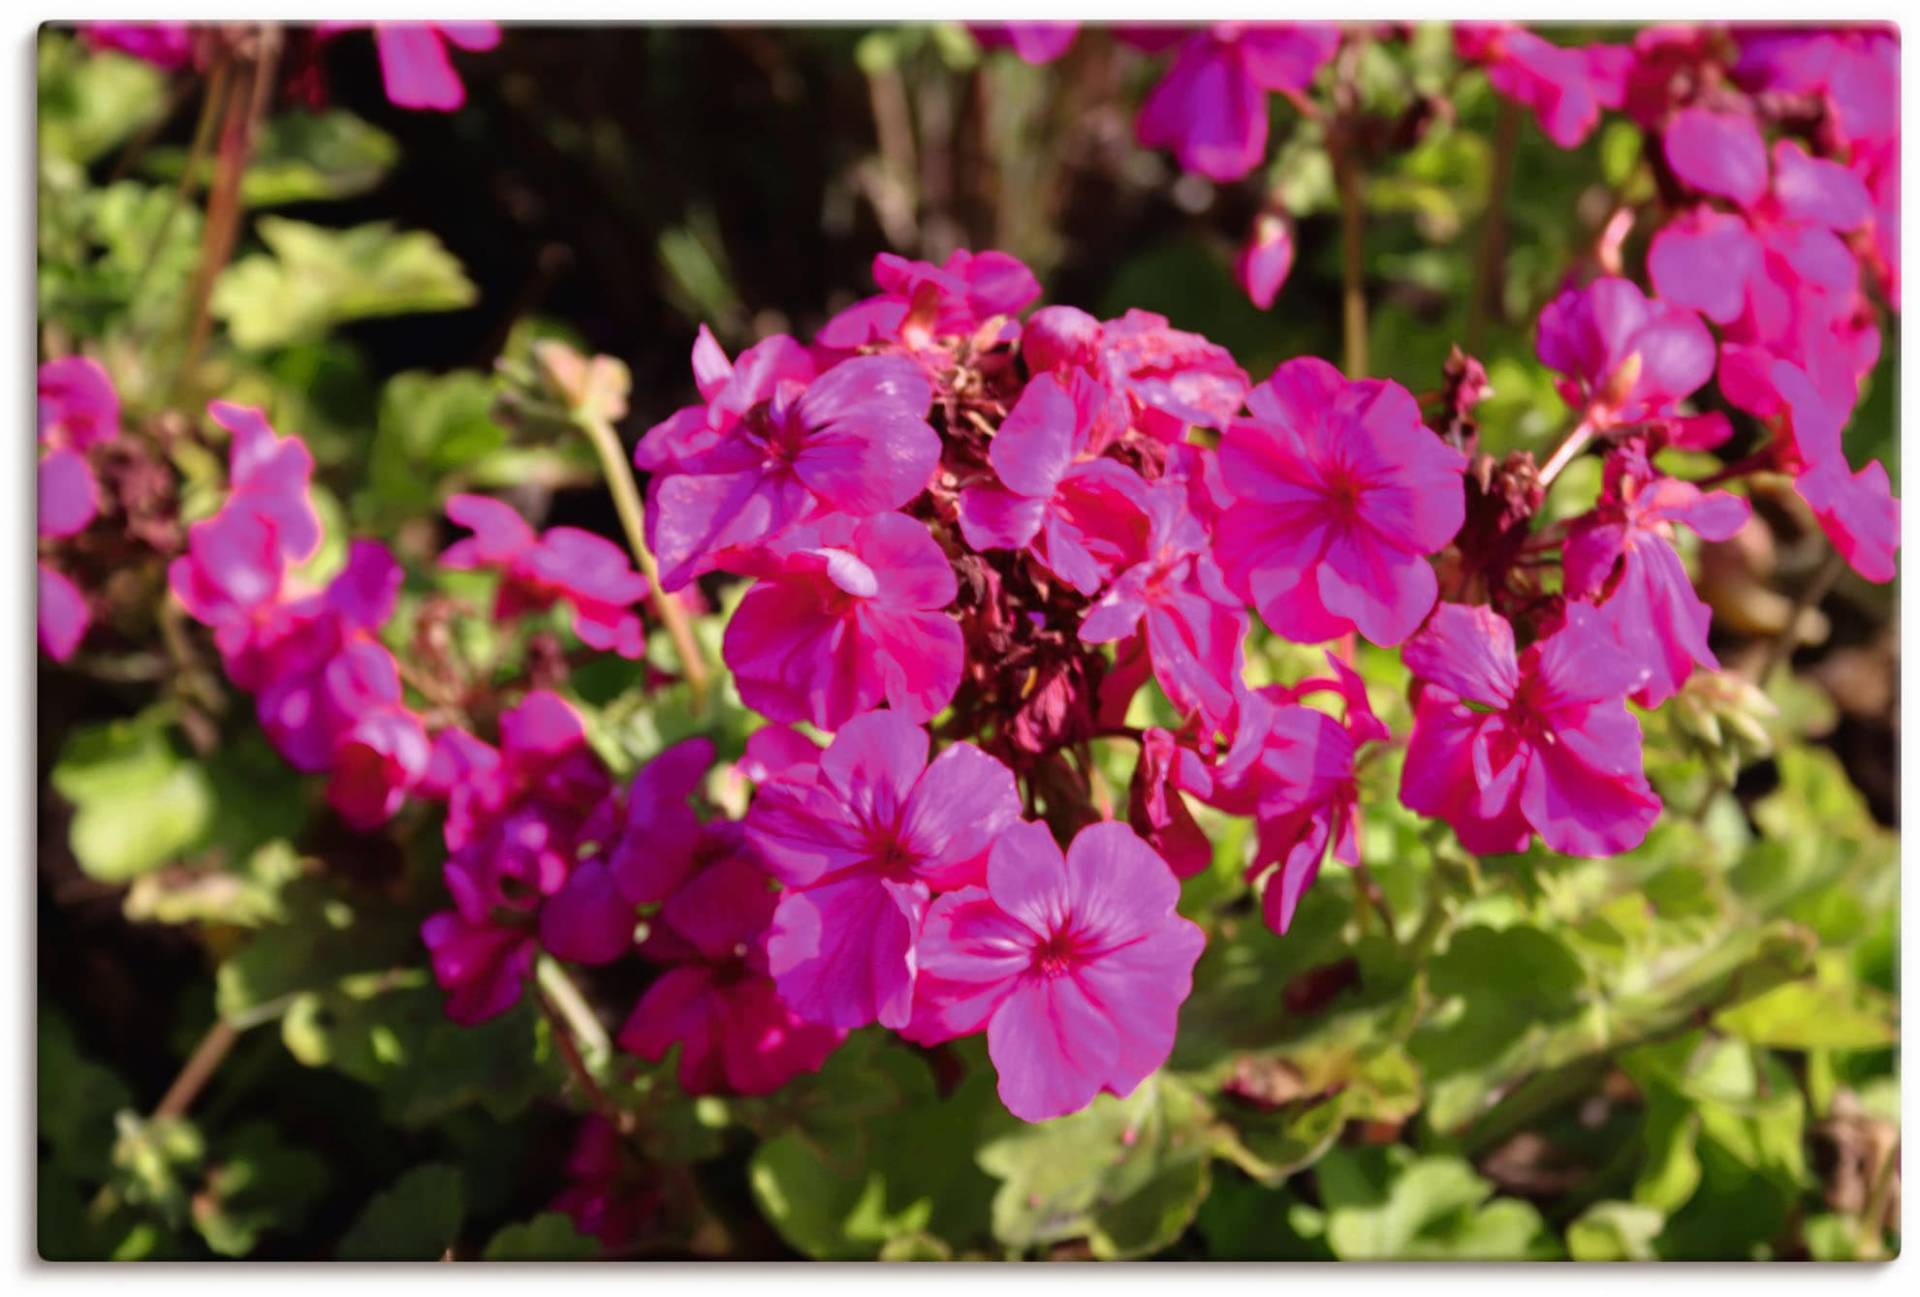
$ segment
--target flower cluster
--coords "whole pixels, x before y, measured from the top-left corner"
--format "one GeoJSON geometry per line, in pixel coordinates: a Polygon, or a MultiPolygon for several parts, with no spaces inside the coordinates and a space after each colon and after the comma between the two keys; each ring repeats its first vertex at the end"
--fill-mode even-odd
{"type": "Polygon", "coordinates": [[[100,506],[100,487],[89,452],[116,439],[120,431],[119,399],[106,372],[96,361],[79,356],[41,364],[38,374],[38,434],[37,529],[44,550],[38,566],[38,639],[43,650],[56,661],[68,661],[85,636],[91,616],[85,592],[46,553],[49,544],[80,534],[94,521],[100,506]]]}

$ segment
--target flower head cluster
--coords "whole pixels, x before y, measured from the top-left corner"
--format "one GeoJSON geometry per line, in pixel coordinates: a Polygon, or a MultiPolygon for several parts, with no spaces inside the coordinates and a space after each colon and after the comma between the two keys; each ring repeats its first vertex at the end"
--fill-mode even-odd
{"type": "MultiPolygon", "coordinates": [[[[43,363],[38,370],[38,433],[37,530],[44,544],[77,535],[91,524],[99,509],[100,487],[88,452],[119,437],[120,403],[108,375],[98,362],[82,356],[43,363]]],[[[38,639],[43,650],[56,661],[69,660],[85,635],[91,615],[85,593],[44,553],[38,565],[38,639]]]]}

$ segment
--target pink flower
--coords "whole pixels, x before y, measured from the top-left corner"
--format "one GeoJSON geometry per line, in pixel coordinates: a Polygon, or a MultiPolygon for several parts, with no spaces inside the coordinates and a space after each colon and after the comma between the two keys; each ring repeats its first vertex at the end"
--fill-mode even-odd
{"type": "Polygon", "coordinates": [[[852,1029],[875,1021],[895,1029],[907,1023],[913,996],[915,940],[932,891],[978,881],[992,839],[1021,814],[1013,776],[1000,762],[967,743],[950,745],[929,765],[926,733],[898,712],[873,712],[850,720],[822,755],[814,778],[777,778],[760,788],[746,820],[747,835],[763,855],[768,870],[784,884],[769,941],[769,967],[787,1003],[805,1020],[852,1029]]]}
{"type": "Polygon", "coordinates": [[[1787,361],[1774,361],[1771,381],[1783,398],[1786,425],[1793,442],[1793,454],[1802,467],[1794,483],[1831,541],[1857,573],[1873,582],[1891,582],[1896,572],[1895,555],[1899,534],[1899,504],[1891,495],[1890,481],[1884,466],[1877,460],[1855,473],[1848,464],[1840,436],[1847,414],[1817,390],[1805,372],[1787,361]]]}
{"type": "Polygon", "coordinates": [[[1514,25],[1486,23],[1459,23],[1454,26],[1455,44],[1462,58],[1484,64],[1491,86],[1502,96],[1532,111],[1546,136],[1562,149],[1576,148],[1598,124],[1603,108],[1620,108],[1625,95],[1627,74],[1634,61],[1627,46],[1597,45],[1576,48],[1557,45],[1514,25]]]}
{"type": "Polygon", "coordinates": [[[876,254],[872,273],[881,293],[839,311],[815,336],[821,347],[847,351],[874,344],[900,344],[915,351],[929,348],[936,338],[970,334],[991,319],[1016,315],[1040,294],[1040,285],[1028,267],[1010,255],[995,251],[977,253],[957,248],[941,266],[888,253],[876,254]]]}
{"type": "Polygon", "coordinates": [[[377,827],[393,816],[427,772],[431,750],[423,722],[400,703],[398,678],[382,675],[377,682],[380,688],[369,696],[364,694],[351,709],[356,715],[335,743],[330,762],[327,800],[351,826],[364,830],[377,827]]]}
{"type": "Polygon", "coordinates": [[[44,448],[80,451],[114,440],[120,431],[119,399],[103,366],[88,357],[74,356],[41,364],[38,371],[38,439],[44,448]]]}
{"type": "Polygon", "coordinates": [[[919,949],[923,975],[911,1038],[929,1042],[985,1029],[1001,1099],[1014,1115],[1031,1122],[1078,1112],[1102,1091],[1125,1096],[1167,1059],[1204,939],[1199,927],[1174,912],[1180,888],[1166,864],[1122,823],[1093,824],[1079,832],[1064,857],[1044,825],[1024,822],[1010,827],[994,842],[984,882],[942,896],[929,911],[919,949]]]}
{"type": "Polygon", "coordinates": [[[1607,460],[1606,488],[1598,508],[1574,521],[1563,548],[1566,594],[1598,602],[1627,653],[1650,673],[1632,698],[1642,707],[1656,707],[1679,690],[1696,663],[1711,670],[1719,665],[1707,642],[1711,613],[1697,595],[1671,540],[1674,527],[1683,523],[1710,540],[1728,540],[1751,516],[1747,501],[1723,491],[1704,492],[1690,483],[1653,475],[1643,456],[1619,451],[1607,460]]]}
{"type": "Polygon", "coordinates": [[[634,775],[628,794],[623,825],[607,859],[613,882],[630,905],[657,904],[675,891],[695,869],[706,836],[691,802],[715,762],[712,740],[697,735],[672,745],[655,756],[634,775]]]}
{"type": "Polygon", "coordinates": [[[1678,404],[1707,382],[1714,372],[1715,348],[1711,334],[1691,309],[1648,299],[1634,283],[1622,278],[1601,278],[1584,287],[1565,290],[1541,312],[1536,350],[1542,363],[1564,375],[1559,385],[1564,398],[1597,428],[1673,416],[1678,404]]]}
{"type": "Polygon", "coordinates": [[[476,53],[496,48],[501,35],[497,23],[477,21],[471,22],[335,22],[319,24],[318,33],[323,37],[365,26],[373,30],[387,96],[394,105],[401,108],[449,111],[458,110],[466,102],[466,92],[447,51],[448,44],[476,53]]]}
{"type": "Polygon", "coordinates": [[[319,518],[310,500],[310,484],[314,463],[311,453],[298,436],[278,436],[260,410],[217,400],[208,405],[209,417],[232,435],[229,450],[229,496],[222,512],[251,512],[273,528],[278,548],[288,563],[298,564],[310,558],[317,551],[321,537],[319,518]]]}
{"type": "MultiPolygon", "coordinates": [[[[1144,623],[1146,641],[1156,680],[1182,715],[1200,715],[1212,729],[1224,726],[1231,714],[1247,625],[1242,603],[1228,589],[1209,549],[1207,530],[1188,507],[1184,485],[1173,479],[1139,484],[1131,494],[1131,506],[1147,520],[1143,545],[1133,553],[1083,619],[1078,632],[1083,643],[1098,644],[1124,639],[1144,623]]],[[[1120,529],[1110,522],[1104,528],[1111,533],[1120,529]]]]}
{"type": "Polygon", "coordinates": [[[1193,33],[1179,46],[1167,71],[1143,104],[1135,127],[1143,147],[1172,149],[1183,168],[1221,182],[1240,179],[1258,166],[1265,154],[1268,125],[1267,95],[1272,92],[1300,92],[1310,85],[1318,69],[1333,56],[1341,38],[1337,28],[1320,24],[1250,25],[1219,23],[1193,33]]]}
{"type": "Polygon", "coordinates": [[[1263,310],[1270,309],[1293,268],[1295,252],[1290,222],[1284,215],[1264,211],[1257,217],[1248,242],[1235,261],[1235,277],[1254,305],[1263,310]]]}
{"type": "Polygon", "coordinates": [[[83,39],[94,50],[111,50],[146,62],[166,71],[176,71],[191,63],[193,50],[193,28],[185,23],[104,22],[83,24],[81,28],[83,39]]]}
{"type": "Polygon", "coordinates": [[[1396,645],[1418,626],[1437,597],[1437,580],[1424,556],[1444,549],[1464,522],[1464,457],[1423,426],[1415,400],[1401,386],[1382,380],[1347,381],[1327,362],[1304,357],[1284,364],[1247,398],[1252,417],[1234,421],[1220,445],[1220,464],[1228,488],[1237,498],[1215,527],[1215,550],[1230,587],[1253,602],[1270,628],[1292,640],[1314,643],[1357,629],[1376,644],[1396,645]]]}
{"type": "Polygon", "coordinates": [[[37,529],[39,535],[58,538],[72,536],[84,530],[96,515],[98,508],[98,485],[87,459],[77,450],[60,448],[39,459],[37,475],[37,529]]]}
{"type": "Polygon", "coordinates": [[[1401,799],[1411,810],[1448,821],[1467,850],[1481,854],[1519,852],[1537,831],[1549,849],[1573,856],[1607,856],[1638,846],[1662,808],[1642,773],[1640,728],[1621,700],[1646,682],[1646,668],[1621,650],[1600,614],[1583,604],[1571,603],[1562,629],[1517,655],[1509,622],[1487,608],[1442,604],[1422,633],[1406,643],[1403,658],[1422,685],[1402,777],[1401,799]]]}
{"type": "Polygon", "coordinates": [[[605,1118],[596,1114],[582,1119],[566,1164],[567,1186],[554,1200],[551,1208],[570,1217],[579,1233],[598,1240],[604,1248],[619,1249],[634,1242],[659,1213],[665,1199],[648,1166],[628,1155],[622,1134],[605,1118]]]}
{"type": "Polygon", "coordinates": [[[1127,408],[1109,389],[1083,372],[1075,371],[1065,381],[1045,373],[1032,378],[988,445],[988,457],[999,481],[974,483],[961,491],[958,520],[967,543],[977,550],[1030,548],[1051,571],[1084,594],[1095,595],[1129,550],[1141,544],[1144,518],[1127,504],[1138,476],[1115,460],[1100,457],[1126,430],[1127,408]],[[1119,521],[1105,502],[1120,500],[1119,521]]]}
{"type": "Polygon", "coordinates": [[[1062,57],[1073,43],[1079,27],[1078,22],[1009,22],[1005,23],[968,23],[968,29],[981,46],[988,49],[1009,49],[1025,62],[1036,66],[1048,64],[1062,57]]]}
{"type": "Polygon", "coordinates": [[[1166,317],[1132,308],[1119,319],[1101,323],[1077,308],[1060,306],[1038,310],[1028,321],[1020,344],[1032,373],[1052,372],[1064,378],[1064,370],[1081,369],[1127,395],[1133,410],[1132,425],[1154,440],[1171,446],[1181,441],[1188,425],[1222,429],[1239,412],[1248,388],[1247,378],[1229,352],[1200,335],[1171,328],[1166,317]]]}
{"type": "Polygon", "coordinates": [[[666,900],[641,951],[649,959],[671,965],[644,993],[619,1033],[619,1046],[655,1062],[677,1044],[681,1046],[677,1077],[687,1093],[760,1095],[773,1092],[798,1075],[815,1072],[845,1037],[845,1030],[801,1021],[782,999],[768,971],[767,934],[777,902],[768,877],[735,834],[717,857],[685,882],[666,900]]]}
{"type": "Polygon", "coordinates": [[[782,375],[769,391],[756,391],[757,402],[691,452],[660,468],[649,487],[648,541],[661,562],[663,585],[674,590],[722,559],[728,551],[770,541],[805,517],[837,513],[863,518],[897,509],[922,492],[940,456],[940,438],[924,420],[931,402],[931,386],[918,364],[900,356],[864,356],[843,362],[805,384],[782,375]]]}
{"type": "Polygon", "coordinates": [[[808,721],[829,731],[884,701],[913,721],[928,720],[952,699],[963,667],[964,643],[958,623],[944,611],[958,592],[951,566],[924,523],[900,514],[884,514],[856,523],[839,518],[801,532],[770,561],[766,575],[747,592],[726,628],[722,655],[735,676],[743,702],[775,721],[808,721]]]}
{"type": "Polygon", "coordinates": [[[631,606],[649,593],[646,579],[633,571],[624,550],[607,539],[573,527],[555,527],[538,536],[510,506],[485,496],[453,495],[446,503],[447,517],[475,533],[447,547],[439,562],[454,570],[497,569],[505,574],[494,603],[496,620],[512,621],[530,610],[544,610],[563,598],[573,606],[573,630],[585,645],[635,661],[645,654],[644,626],[631,606]]]}
{"type": "Polygon", "coordinates": [[[40,647],[56,662],[65,662],[71,658],[84,636],[90,620],[90,613],[84,593],[66,576],[43,561],[37,565],[37,634],[40,647]]]}
{"type": "Polygon", "coordinates": [[[519,1001],[539,950],[526,929],[471,919],[458,910],[435,913],[423,922],[421,933],[437,983],[448,993],[444,1008],[447,1018],[458,1024],[471,1027],[505,1013],[519,1001]]]}

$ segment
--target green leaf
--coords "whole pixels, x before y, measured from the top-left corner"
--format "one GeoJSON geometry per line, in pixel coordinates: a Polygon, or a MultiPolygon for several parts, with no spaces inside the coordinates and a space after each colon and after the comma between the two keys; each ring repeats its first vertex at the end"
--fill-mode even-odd
{"type": "Polygon", "coordinates": [[[38,48],[38,138],[41,154],[85,165],[154,122],[166,109],[167,74],[144,61],[112,52],[93,52],[67,34],[43,29],[38,48]]]}
{"type": "Polygon", "coordinates": [[[435,509],[440,503],[442,481],[452,473],[475,473],[487,458],[507,445],[507,431],[491,417],[496,385],[489,377],[473,371],[457,371],[440,376],[415,371],[395,375],[381,391],[377,425],[368,466],[368,485],[356,502],[360,516],[378,526],[435,509]]]}
{"type": "Polygon", "coordinates": [[[194,1196],[193,1223],[213,1252],[235,1258],[252,1253],[261,1235],[271,1230],[295,1230],[305,1222],[309,1210],[325,1191],[328,1163],[312,1151],[287,1145],[273,1125],[263,1122],[248,1123],[218,1142],[210,1155],[205,1189],[194,1196]]]}
{"type": "Polygon", "coordinates": [[[1791,982],[1716,1015],[1715,1026],[1753,1044],[1793,1050],[1828,1049],[1854,1050],[1886,1047],[1899,1042],[1893,999],[1871,987],[1801,981],[1791,982]]]}
{"type": "Polygon", "coordinates": [[[122,908],[130,921],[174,924],[217,923],[251,928],[286,919],[282,903],[284,889],[303,872],[301,860],[285,841],[275,841],[254,852],[239,868],[163,869],[134,879],[122,908]]]}
{"type": "Polygon", "coordinates": [[[1633,1203],[1611,1200],[1595,1203],[1567,1226],[1567,1244],[1570,1257],[1575,1261],[1650,1261],[1658,1259],[1652,1243],[1664,1225],[1665,1217],[1658,1209],[1633,1203]]]}
{"type": "Polygon", "coordinates": [[[82,869],[99,881],[117,885],[165,864],[199,841],[209,828],[214,801],[205,769],[178,752],[169,737],[167,713],[161,708],[151,708],[137,717],[73,730],[51,775],[52,786],[75,806],[68,841],[82,869]]]}
{"type": "Polygon", "coordinates": [[[1491,1199],[1492,1187],[1462,1159],[1446,1156],[1420,1157],[1402,1145],[1383,1148],[1341,1148],[1321,1160],[1314,1172],[1327,1214],[1327,1239],[1335,1255],[1344,1260],[1391,1260],[1424,1259],[1495,1260],[1545,1259],[1556,1252],[1536,1209],[1517,1199],[1491,1199]]]}
{"type": "Polygon", "coordinates": [[[454,1243],[465,1212],[464,1191],[459,1172],[451,1166],[431,1163],[413,1168],[367,1204],[336,1247],[336,1259],[344,1261],[427,1261],[440,1259],[454,1243]]]}
{"type": "Polygon", "coordinates": [[[833,1260],[874,1258],[890,1244],[913,1248],[909,1240],[930,1236],[950,1246],[970,1244],[984,1230],[991,1183],[970,1161],[977,1128],[999,1112],[989,1074],[978,1070],[943,1101],[935,1095],[927,1066],[911,1053],[869,1032],[849,1041],[818,1075],[789,1088],[798,1092],[778,1100],[790,1128],[758,1146],[749,1167],[749,1182],[763,1213],[788,1242],[811,1258],[833,1260]]]}
{"type": "Polygon", "coordinates": [[[54,1160],[70,1174],[98,1181],[105,1179],[114,1141],[114,1113],[131,1106],[134,1096],[120,1076],[84,1054],[64,1014],[43,1003],[38,1012],[36,1053],[39,1139],[46,1143],[54,1160]]]}
{"type": "Polygon", "coordinates": [[[398,232],[390,223],[378,222],[339,231],[278,217],[261,217],[257,229],[269,252],[243,257],[224,270],[212,296],[212,312],[228,325],[236,345],[252,351],[312,340],[339,324],[370,317],[462,309],[477,301],[477,291],[460,266],[430,232],[398,232]]]}
{"type": "Polygon", "coordinates": [[[483,1250],[482,1259],[488,1261],[535,1261],[542,1262],[585,1260],[595,1258],[601,1249],[598,1241],[579,1233],[570,1217],[561,1212],[544,1212],[527,1221],[508,1225],[495,1234],[483,1250]]]}
{"type": "Polygon", "coordinates": [[[1144,1257],[1173,1243],[1193,1220],[1210,1184],[1209,1161],[1221,1139],[1206,1102],[1189,1085],[1166,1073],[1155,1073],[1126,1099],[1104,1094],[1079,1113],[1041,1123],[1023,1124],[980,1145],[977,1162],[1003,1182],[993,1201],[993,1234],[1009,1247],[1023,1251],[1085,1236],[1095,1256],[1104,1259],[1144,1257]]]}
{"type": "MultiPolygon", "coordinates": [[[[241,196],[244,205],[257,208],[351,197],[376,187],[399,158],[399,146],[393,138],[352,113],[335,109],[317,115],[298,110],[275,117],[266,126],[242,179],[241,196]]],[[[176,182],[186,167],[186,152],[178,148],[154,149],[145,166],[149,175],[176,182]]],[[[213,171],[214,160],[204,160],[194,185],[204,187],[213,171]]]]}

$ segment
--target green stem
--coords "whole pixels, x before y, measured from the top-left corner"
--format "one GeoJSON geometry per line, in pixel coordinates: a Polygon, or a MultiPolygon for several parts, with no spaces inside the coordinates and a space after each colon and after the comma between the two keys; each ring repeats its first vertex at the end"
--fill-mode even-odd
{"type": "Polygon", "coordinates": [[[608,488],[635,558],[649,585],[650,604],[671,638],[690,692],[694,714],[703,714],[711,680],[708,666],[694,635],[683,605],[662,588],[658,565],[645,540],[644,506],[618,433],[599,414],[583,409],[574,412],[573,420],[595,447],[608,488]]]}
{"type": "Polygon", "coordinates": [[[1503,99],[1495,126],[1493,167],[1490,176],[1477,266],[1468,306],[1468,315],[1464,333],[1466,352],[1478,355],[1490,316],[1498,309],[1502,294],[1502,276],[1507,228],[1506,212],[1520,127],[1520,106],[1503,99]]]}

